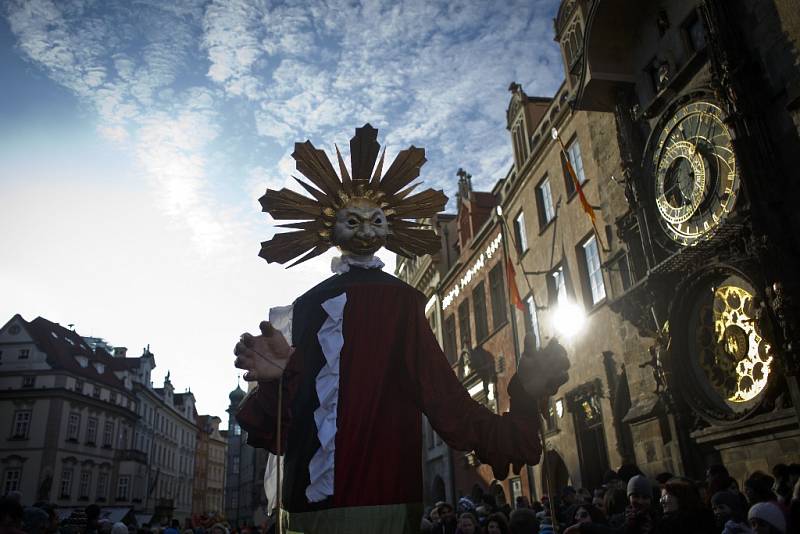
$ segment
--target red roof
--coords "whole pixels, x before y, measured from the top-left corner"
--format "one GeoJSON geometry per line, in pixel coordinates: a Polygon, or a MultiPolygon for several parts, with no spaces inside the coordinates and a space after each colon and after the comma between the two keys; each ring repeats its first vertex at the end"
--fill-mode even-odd
{"type": "Polygon", "coordinates": [[[79,334],[41,317],[27,323],[20,315],[20,320],[24,323],[36,346],[47,355],[47,361],[54,369],[62,369],[85,379],[96,381],[120,390],[125,390],[124,383],[113,372],[129,369],[138,363],[138,358],[115,358],[102,349],[92,350],[79,334]],[[89,362],[88,367],[82,367],[74,356],[85,356],[89,362]],[[103,373],[99,373],[93,363],[102,363],[106,368],[103,373]]]}

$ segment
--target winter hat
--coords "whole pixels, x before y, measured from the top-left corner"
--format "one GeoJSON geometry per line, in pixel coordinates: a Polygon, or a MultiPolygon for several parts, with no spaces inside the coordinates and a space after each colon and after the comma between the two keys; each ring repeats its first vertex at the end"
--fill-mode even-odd
{"type": "Polygon", "coordinates": [[[786,519],[781,509],[774,502],[763,502],[753,505],[750,509],[748,515],[748,520],[756,518],[766,522],[782,533],[786,533],[786,519]]]}
{"type": "Polygon", "coordinates": [[[627,496],[636,495],[646,497],[652,497],[652,486],[649,480],[643,475],[637,475],[630,478],[627,485],[627,496]]]}

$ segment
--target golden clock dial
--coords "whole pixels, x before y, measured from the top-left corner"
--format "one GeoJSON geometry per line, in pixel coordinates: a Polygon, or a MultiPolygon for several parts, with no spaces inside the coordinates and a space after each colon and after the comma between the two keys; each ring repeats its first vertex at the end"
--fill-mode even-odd
{"type": "Polygon", "coordinates": [[[739,170],[729,131],[724,122],[724,114],[718,106],[708,102],[698,101],[680,107],[663,127],[657,140],[653,156],[655,205],[660,223],[670,238],[683,245],[691,246],[711,236],[733,209],[739,190],[739,170]]]}

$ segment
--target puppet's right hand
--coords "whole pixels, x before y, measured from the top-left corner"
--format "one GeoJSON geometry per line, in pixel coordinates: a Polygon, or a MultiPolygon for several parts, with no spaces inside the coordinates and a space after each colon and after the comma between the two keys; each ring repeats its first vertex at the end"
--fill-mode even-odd
{"type": "Polygon", "coordinates": [[[259,326],[262,335],[254,336],[249,333],[243,333],[234,349],[234,354],[236,355],[235,366],[246,371],[243,378],[248,381],[267,381],[279,378],[282,374],[294,349],[290,347],[284,336],[267,321],[262,321],[259,326]]]}

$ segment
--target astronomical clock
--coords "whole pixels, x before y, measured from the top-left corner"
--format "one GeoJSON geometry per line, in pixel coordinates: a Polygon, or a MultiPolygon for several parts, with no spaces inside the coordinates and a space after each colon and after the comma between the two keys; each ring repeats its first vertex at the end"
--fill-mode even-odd
{"type": "Polygon", "coordinates": [[[680,106],[661,124],[651,150],[652,158],[652,192],[657,218],[666,235],[681,246],[693,246],[713,236],[732,211],[739,193],[739,167],[728,128],[725,123],[722,108],[710,102],[699,100],[680,106]]]}
{"type": "MultiPolygon", "coordinates": [[[[727,266],[713,255],[689,256],[705,260],[682,262],[684,282],[672,290],[673,298],[670,316],[672,329],[671,374],[683,396],[696,411],[717,422],[739,420],[757,406],[767,388],[773,361],[772,347],[762,333],[760,298],[746,274],[727,266]]],[[[650,141],[650,210],[672,245],[667,247],[682,256],[702,244],[713,244],[726,240],[719,232],[729,221],[740,195],[740,167],[722,108],[709,100],[696,100],[678,105],[658,123],[650,141]]]]}

